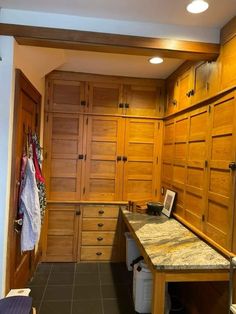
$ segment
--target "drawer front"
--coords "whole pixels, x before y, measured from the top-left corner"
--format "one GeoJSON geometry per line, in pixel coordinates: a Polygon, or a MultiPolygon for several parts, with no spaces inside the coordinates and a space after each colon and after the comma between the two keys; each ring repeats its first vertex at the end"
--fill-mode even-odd
{"type": "Polygon", "coordinates": [[[116,260],[117,258],[117,248],[115,247],[104,247],[95,246],[91,247],[81,247],[81,260],[84,261],[101,261],[116,260]]]}
{"type": "Polygon", "coordinates": [[[89,230],[93,231],[115,231],[117,226],[117,219],[112,219],[106,218],[108,219],[102,219],[84,218],[82,222],[82,230],[89,231],[89,230]]]}
{"type": "Polygon", "coordinates": [[[83,231],[82,234],[82,245],[110,245],[110,246],[114,245],[117,241],[115,232],[97,232],[83,231]]]}
{"type": "Polygon", "coordinates": [[[90,205],[88,206],[84,206],[83,209],[83,217],[104,217],[117,218],[119,213],[119,206],[99,205],[90,205]]]}

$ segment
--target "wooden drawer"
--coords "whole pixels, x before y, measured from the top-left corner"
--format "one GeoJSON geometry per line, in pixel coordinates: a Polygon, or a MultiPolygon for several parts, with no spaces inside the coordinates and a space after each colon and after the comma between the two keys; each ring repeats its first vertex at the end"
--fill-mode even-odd
{"type": "Polygon", "coordinates": [[[119,206],[100,205],[89,205],[83,207],[83,217],[108,217],[113,218],[111,217],[117,218],[119,213],[119,206]]]}
{"type": "Polygon", "coordinates": [[[82,245],[114,245],[117,241],[115,232],[97,232],[83,231],[82,234],[82,245]]]}
{"type": "Polygon", "coordinates": [[[82,230],[89,231],[89,230],[93,231],[115,231],[118,223],[117,219],[108,218],[104,219],[102,219],[96,218],[98,219],[90,218],[84,218],[82,222],[82,230]]]}
{"type": "Polygon", "coordinates": [[[117,249],[114,245],[114,247],[109,246],[107,247],[98,246],[95,246],[91,247],[81,247],[81,260],[84,261],[97,261],[101,260],[105,261],[112,260],[116,260],[117,258],[117,249]]]}

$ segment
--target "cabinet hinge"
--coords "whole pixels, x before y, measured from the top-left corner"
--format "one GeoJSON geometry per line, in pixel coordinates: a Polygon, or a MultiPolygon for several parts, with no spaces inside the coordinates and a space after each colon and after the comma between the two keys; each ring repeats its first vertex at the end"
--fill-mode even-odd
{"type": "Polygon", "coordinates": [[[160,122],[158,122],[158,129],[160,129],[160,122]]]}
{"type": "Polygon", "coordinates": [[[202,218],[203,223],[205,220],[205,215],[203,213],[202,218]]]}
{"type": "Polygon", "coordinates": [[[158,165],[159,159],[157,155],[156,162],[158,165]]]}
{"type": "Polygon", "coordinates": [[[81,101],[81,106],[86,106],[86,101],[84,100],[81,101]]]}
{"type": "Polygon", "coordinates": [[[208,162],[209,161],[205,160],[205,168],[208,167],[208,162]]]}
{"type": "Polygon", "coordinates": [[[211,111],[211,106],[208,106],[208,113],[212,112],[211,111]]]}
{"type": "Polygon", "coordinates": [[[85,161],[87,157],[87,156],[85,153],[84,158],[85,161]]]}
{"type": "Polygon", "coordinates": [[[85,194],[85,186],[83,189],[83,194],[85,194]]]}

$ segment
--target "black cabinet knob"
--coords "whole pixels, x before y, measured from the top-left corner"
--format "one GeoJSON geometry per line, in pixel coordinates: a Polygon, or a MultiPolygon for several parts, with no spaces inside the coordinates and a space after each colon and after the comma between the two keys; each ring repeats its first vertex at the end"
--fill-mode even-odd
{"type": "Polygon", "coordinates": [[[236,162],[230,162],[229,164],[229,168],[232,170],[236,170],[236,162]]]}
{"type": "Polygon", "coordinates": [[[104,224],[102,223],[98,223],[98,227],[103,227],[104,224]]]}
{"type": "Polygon", "coordinates": [[[102,237],[98,237],[97,239],[98,241],[102,241],[104,239],[102,237]]]}
{"type": "Polygon", "coordinates": [[[104,210],[99,210],[98,213],[100,214],[104,214],[104,210]]]}
{"type": "Polygon", "coordinates": [[[101,256],[102,254],[102,252],[96,252],[97,257],[98,256],[101,256]]]}

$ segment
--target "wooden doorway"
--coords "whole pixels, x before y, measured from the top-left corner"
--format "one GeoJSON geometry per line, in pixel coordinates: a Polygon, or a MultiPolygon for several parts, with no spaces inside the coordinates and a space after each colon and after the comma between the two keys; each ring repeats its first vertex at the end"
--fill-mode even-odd
{"type": "Polygon", "coordinates": [[[11,288],[17,288],[24,287],[26,283],[29,279],[33,270],[35,262],[35,255],[34,251],[29,252],[22,254],[20,244],[21,232],[15,228],[15,221],[17,216],[18,206],[18,200],[20,181],[20,173],[21,161],[23,150],[25,133],[28,128],[39,135],[41,102],[41,96],[39,93],[31,83],[19,69],[16,70],[15,88],[14,117],[12,147],[11,181],[9,220],[8,236],[7,259],[6,290],[7,293],[11,288]]]}

